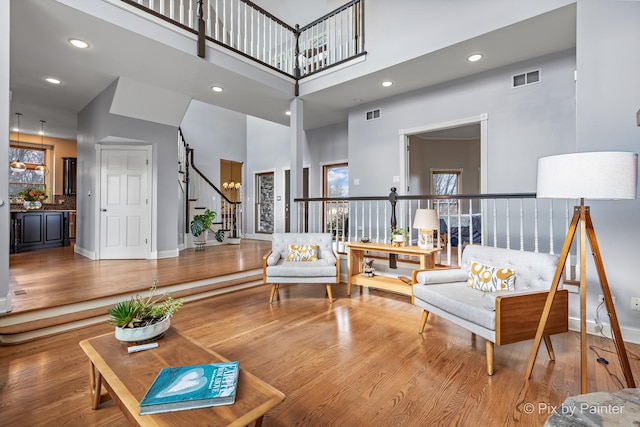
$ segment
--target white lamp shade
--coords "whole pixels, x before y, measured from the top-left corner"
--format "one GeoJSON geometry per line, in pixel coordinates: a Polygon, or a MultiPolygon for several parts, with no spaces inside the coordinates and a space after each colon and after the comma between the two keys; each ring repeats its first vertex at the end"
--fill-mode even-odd
{"type": "Polygon", "coordinates": [[[538,159],[537,184],[537,198],[588,199],[602,199],[606,200],[619,199],[635,199],[637,187],[638,159],[638,154],[629,152],[581,152],[545,157],[538,159]]]}
{"type": "Polygon", "coordinates": [[[414,219],[413,228],[416,229],[431,230],[435,230],[439,228],[438,216],[436,210],[430,209],[417,209],[416,214],[414,219]]]}

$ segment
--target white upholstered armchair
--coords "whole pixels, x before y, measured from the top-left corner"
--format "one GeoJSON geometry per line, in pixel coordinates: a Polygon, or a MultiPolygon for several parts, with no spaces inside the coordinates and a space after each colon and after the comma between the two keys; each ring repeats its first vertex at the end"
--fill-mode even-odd
{"type": "Polygon", "coordinates": [[[330,303],[333,303],[331,284],[340,283],[340,264],[338,255],[332,250],[332,235],[328,233],[274,233],[272,237],[272,249],[263,256],[263,282],[272,284],[269,302],[271,303],[281,283],[324,283],[330,303]]]}

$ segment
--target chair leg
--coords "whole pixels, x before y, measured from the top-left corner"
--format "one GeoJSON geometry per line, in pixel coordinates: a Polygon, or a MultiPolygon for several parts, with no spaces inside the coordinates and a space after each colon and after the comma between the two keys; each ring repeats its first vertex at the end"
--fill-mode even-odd
{"type": "Polygon", "coordinates": [[[555,354],[552,345],[550,337],[546,334],[543,338],[550,360],[555,361],[555,354]]]}
{"type": "Polygon", "coordinates": [[[332,294],[331,284],[326,284],[326,288],[330,304],[331,303],[334,301],[332,294]]]}
{"type": "Polygon", "coordinates": [[[419,333],[422,334],[426,325],[429,313],[427,310],[423,310],[420,324],[419,333]]]}
{"type": "Polygon", "coordinates": [[[489,376],[492,376],[494,372],[494,343],[488,340],[486,340],[486,351],[487,367],[487,371],[489,376]]]}
{"type": "Polygon", "coordinates": [[[272,284],[271,292],[270,295],[269,304],[272,304],[275,293],[279,286],[278,284],[272,284]]]}

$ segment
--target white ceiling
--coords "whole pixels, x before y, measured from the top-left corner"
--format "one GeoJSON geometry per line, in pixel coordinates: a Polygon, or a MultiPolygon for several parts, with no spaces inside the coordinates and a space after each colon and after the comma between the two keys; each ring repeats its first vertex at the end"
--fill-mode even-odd
{"type": "MultiPolygon", "coordinates": [[[[257,81],[155,41],[146,38],[51,0],[12,0],[11,5],[11,99],[12,127],[16,124],[12,113],[22,112],[21,126],[26,133],[37,133],[41,120],[46,120],[46,132],[48,136],[72,139],[77,137],[77,114],[96,96],[120,76],[183,94],[191,98],[287,125],[289,118],[283,115],[294,95],[283,89],[288,83],[274,87],[257,81]],[[91,49],[79,50],[71,47],[66,41],[74,36],[91,43],[91,49]],[[208,88],[217,81],[226,88],[222,94],[213,94],[208,88]],[[43,80],[47,76],[55,76],[63,82],[55,87],[43,80]]],[[[305,129],[311,129],[346,121],[349,109],[360,103],[368,103],[535,57],[575,47],[575,7],[566,7],[385,69],[310,93],[301,90],[305,108],[305,129]],[[480,46],[486,58],[472,67],[461,65],[470,46],[480,46]],[[396,84],[390,88],[379,90],[379,82],[384,78],[391,78],[396,84]]]]}

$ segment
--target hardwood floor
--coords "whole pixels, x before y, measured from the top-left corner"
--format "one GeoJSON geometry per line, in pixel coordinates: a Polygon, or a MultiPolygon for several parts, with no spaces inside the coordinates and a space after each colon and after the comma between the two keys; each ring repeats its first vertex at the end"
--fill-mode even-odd
{"type": "MultiPolygon", "coordinates": [[[[431,316],[423,335],[417,333],[421,310],[410,304],[409,298],[382,291],[355,288],[351,298],[346,296],[346,285],[334,285],[335,303],[329,305],[323,285],[282,285],[273,306],[268,304],[269,286],[260,286],[187,303],[172,320],[172,326],[231,360],[239,360],[241,366],[285,393],[285,401],[265,416],[264,426],[341,426],[514,425],[539,426],[567,396],[580,393],[579,368],[579,335],[571,332],[552,337],[557,359],[551,363],[543,352],[539,355],[530,383],[522,381],[532,341],[495,347],[495,376],[486,376],[485,341],[436,316],[431,316]]],[[[80,340],[111,331],[110,325],[100,324],[17,345],[0,347],[0,426],[125,426],[127,422],[116,406],[110,403],[95,411],[90,410],[88,362],[78,344],[80,340]]],[[[589,335],[589,391],[612,391],[620,389],[622,376],[610,340],[589,335]],[[597,356],[608,358],[609,365],[595,363],[597,356]]],[[[628,344],[633,373],[640,373],[640,345],[628,344]]]]}
{"type": "Polygon", "coordinates": [[[146,294],[154,279],[158,279],[159,295],[167,290],[172,296],[193,300],[246,287],[262,284],[262,256],[271,246],[271,242],[244,239],[240,245],[222,245],[208,246],[206,251],[197,252],[192,249],[182,251],[179,257],[155,260],[109,260],[93,261],[74,253],[72,246],[10,255],[10,289],[13,299],[13,311],[0,317],[0,345],[18,343],[67,330],[104,321],[107,312],[115,303],[137,294],[146,294]]]}
{"type": "Polygon", "coordinates": [[[239,272],[245,272],[262,268],[262,257],[267,250],[271,248],[271,242],[265,241],[243,239],[241,245],[228,245],[208,246],[206,251],[183,250],[178,257],[153,260],[104,260],[94,261],[74,253],[73,246],[41,250],[10,255],[10,289],[13,294],[13,314],[65,305],[133,292],[143,292],[148,290],[153,280],[157,278],[160,287],[209,279],[239,272]]]}

